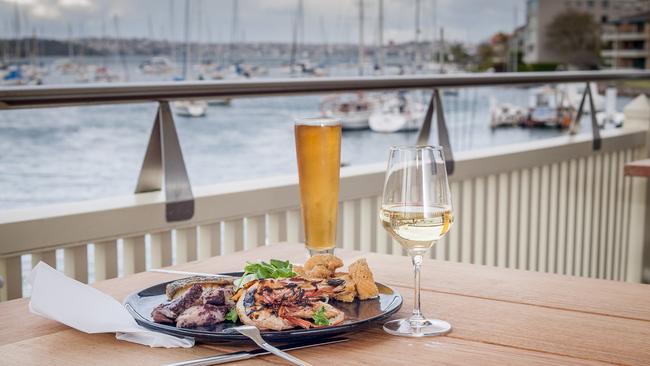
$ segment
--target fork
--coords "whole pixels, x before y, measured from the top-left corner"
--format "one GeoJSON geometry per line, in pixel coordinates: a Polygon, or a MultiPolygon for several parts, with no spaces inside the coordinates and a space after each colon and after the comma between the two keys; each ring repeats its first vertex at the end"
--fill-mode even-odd
{"type": "Polygon", "coordinates": [[[294,364],[301,366],[312,366],[312,365],[295,357],[288,354],[273,346],[268,343],[262,338],[259,330],[256,326],[245,325],[229,328],[225,331],[230,332],[238,332],[254,341],[258,346],[294,364]]]}

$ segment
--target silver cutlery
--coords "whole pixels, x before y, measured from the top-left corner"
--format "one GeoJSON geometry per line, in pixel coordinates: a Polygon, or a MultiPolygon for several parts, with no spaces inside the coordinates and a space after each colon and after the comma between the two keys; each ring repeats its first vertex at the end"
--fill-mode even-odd
{"type": "MultiPolygon", "coordinates": [[[[242,351],[208,357],[164,365],[165,366],[209,366],[250,359],[255,357],[269,354],[270,352],[262,348],[259,348],[251,351],[242,351]]],[[[311,340],[280,346],[278,348],[283,351],[287,351],[305,348],[339,343],[347,341],[349,340],[346,338],[333,338],[326,340],[311,340]]]]}
{"type": "Polygon", "coordinates": [[[312,365],[293,356],[273,346],[268,343],[262,338],[258,328],[254,326],[245,325],[229,328],[225,331],[230,332],[238,332],[241,334],[246,336],[252,340],[260,347],[275,355],[295,364],[301,366],[312,366],[312,365]]]}

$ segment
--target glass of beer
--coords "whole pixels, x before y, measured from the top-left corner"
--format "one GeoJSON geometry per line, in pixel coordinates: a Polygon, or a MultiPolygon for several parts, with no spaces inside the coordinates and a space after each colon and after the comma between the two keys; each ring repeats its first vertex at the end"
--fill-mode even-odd
{"type": "Polygon", "coordinates": [[[332,254],[336,244],[336,233],[339,189],[340,167],[341,133],[341,125],[337,120],[328,118],[305,118],[297,121],[295,125],[295,140],[298,168],[302,215],[306,246],[310,255],[321,254],[332,254]]]}

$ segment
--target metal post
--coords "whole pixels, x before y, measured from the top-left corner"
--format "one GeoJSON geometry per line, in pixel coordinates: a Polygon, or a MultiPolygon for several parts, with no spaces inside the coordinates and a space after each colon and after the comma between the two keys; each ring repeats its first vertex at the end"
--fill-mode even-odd
{"type": "Polygon", "coordinates": [[[445,161],[447,172],[450,176],[454,171],[454,162],[453,155],[443,109],[439,89],[435,88],[433,91],[425,117],[417,139],[417,145],[427,145],[430,136],[432,120],[434,111],[435,109],[438,137],[438,143],[442,146],[445,157],[445,161]]]}
{"type": "Polygon", "coordinates": [[[168,222],[188,220],[194,216],[194,200],[175,126],[169,102],[160,100],[157,113],[139,176],[135,193],[141,193],[161,190],[164,185],[166,202],[166,218],[168,222]]]}
{"type": "Polygon", "coordinates": [[[594,104],[590,86],[590,82],[587,82],[582,97],[576,116],[570,127],[570,133],[575,134],[579,131],[580,121],[584,110],[584,106],[586,98],[589,98],[590,113],[593,137],[592,147],[594,151],[600,150],[601,144],[600,128],[598,125],[596,117],[596,112],[594,104]]]}

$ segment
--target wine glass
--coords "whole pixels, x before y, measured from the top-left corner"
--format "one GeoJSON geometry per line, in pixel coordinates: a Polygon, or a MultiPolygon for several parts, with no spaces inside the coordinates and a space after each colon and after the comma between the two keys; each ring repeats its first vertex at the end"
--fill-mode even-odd
{"type": "Polygon", "coordinates": [[[384,227],[401,246],[406,249],[412,261],[415,273],[414,296],[415,301],[412,316],[408,318],[389,321],[383,327],[386,332],[395,335],[416,337],[442,335],[451,331],[451,325],[445,321],[425,318],[420,309],[420,269],[424,254],[440,239],[448,232],[453,221],[451,197],[442,148],[431,146],[393,146],[390,150],[385,180],[380,218],[384,227]]]}

